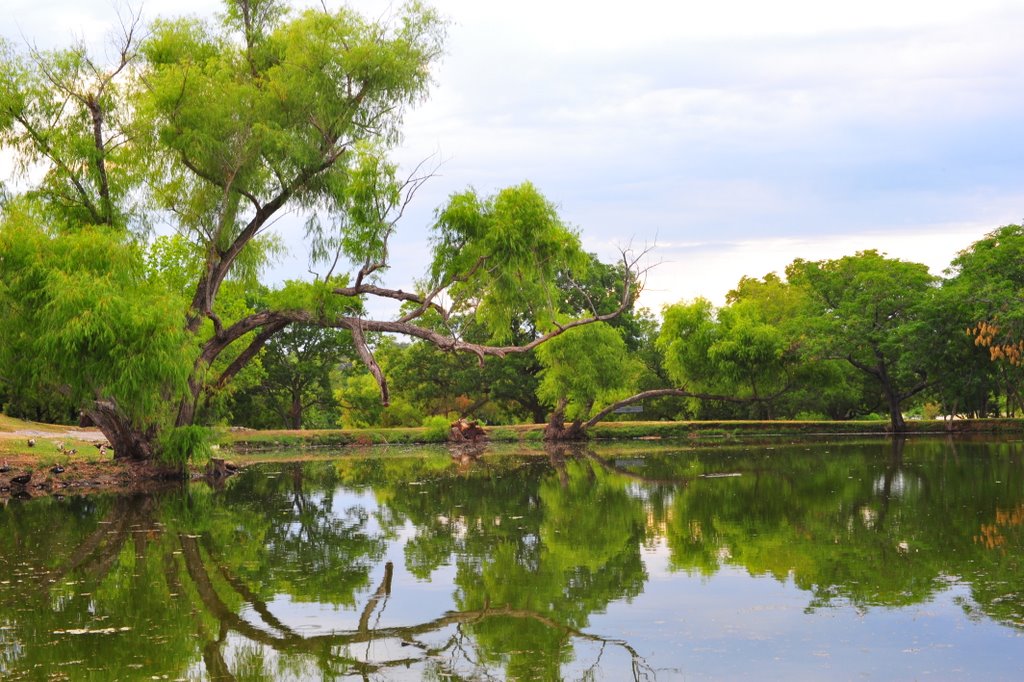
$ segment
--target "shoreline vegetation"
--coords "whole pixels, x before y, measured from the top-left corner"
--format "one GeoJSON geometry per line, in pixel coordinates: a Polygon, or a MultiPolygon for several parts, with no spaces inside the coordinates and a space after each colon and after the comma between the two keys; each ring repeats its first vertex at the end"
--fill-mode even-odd
{"type": "MultiPolygon", "coordinates": [[[[175,484],[184,478],[218,480],[223,474],[226,459],[230,469],[267,460],[267,454],[278,451],[275,461],[292,461],[353,454],[368,446],[432,446],[468,447],[448,442],[448,433],[427,427],[312,430],[255,430],[240,428],[214,429],[214,468],[207,462],[192,462],[185,471],[154,462],[116,461],[98,447],[104,440],[100,430],[22,421],[0,415],[0,502],[43,496],[79,495],[100,492],[132,493],[175,484]],[[17,483],[13,479],[30,475],[27,482],[17,483]]],[[[609,422],[592,428],[588,443],[662,441],[690,446],[709,446],[724,443],[754,443],[792,437],[815,439],[824,437],[891,436],[888,421],[745,421],[609,422]]],[[[1024,419],[967,419],[959,420],[909,421],[907,435],[956,436],[1024,434],[1024,419]]],[[[485,427],[485,441],[499,454],[509,448],[544,449],[544,424],[485,427]]]]}
{"type": "MultiPolygon", "coordinates": [[[[713,441],[728,438],[794,436],[891,435],[890,422],[881,420],[859,420],[855,421],[738,420],[734,421],[652,421],[606,422],[589,428],[587,442],[642,440],[713,441]]],[[[448,442],[446,437],[423,427],[402,428],[333,429],[327,430],[260,430],[234,429],[224,434],[220,443],[223,448],[239,453],[282,448],[305,447],[339,447],[356,445],[443,444],[448,442]]],[[[905,435],[982,434],[1024,433],[1024,419],[910,420],[905,435]]],[[[486,442],[543,444],[545,423],[485,427],[486,442]]]]}

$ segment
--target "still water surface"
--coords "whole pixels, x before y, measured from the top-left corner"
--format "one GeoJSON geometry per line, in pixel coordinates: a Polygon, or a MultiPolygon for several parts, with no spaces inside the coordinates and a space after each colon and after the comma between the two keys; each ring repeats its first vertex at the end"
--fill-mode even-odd
{"type": "Polygon", "coordinates": [[[643,445],[455,458],[441,449],[372,452],[304,463],[268,463],[248,469],[217,491],[201,483],[161,494],[11,501],[0,513],[0,678],[16,680],[295,680],[326,679],[547,680],[862,679],[1011,680],[1024,673],[1024,443],[928,440],[876,441],[731,446],[711,449],[643,445]]]}

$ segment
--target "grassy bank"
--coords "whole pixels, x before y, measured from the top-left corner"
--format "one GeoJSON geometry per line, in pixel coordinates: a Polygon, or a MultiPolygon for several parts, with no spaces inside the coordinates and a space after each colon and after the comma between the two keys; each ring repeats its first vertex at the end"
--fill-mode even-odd
{"type": "MultiPolygon", "coordinates": [[[[595,440],[665,439],[690,440],[720,440],[726,438],[754,438],[784,436],[883,435],[889,433],[889,423],[884,421],[777,421],[636,422],[607,422],[590,429],[590,437],[595,440]]],[[[331,448],[366,445],[401,445],[445,442],[442,436],[425,428],[382,428],[377,429],[286,431],[231,430],[222,433],[220,441],[223,448],[238,452],[246,452],[284,448],[331,448]]],[[[908,421],[908,432],[912,434],[973,434],[1024,433],[1024,419],[985,419],[981,420],[931,421],[908,421]]],[[[540,443],[543,439],[544,424],[485,427],[488,439],[496,443],[540,443]]]]}
{"type": "MultiPolygon", "coordinates": [[[[157,462],[139,463],[112,460],[110,453],[102,455],[94,445],[104,439],[98,430],[20,421],[0,415],[0,504],[11,498],[140,490],[166,484],[167,471],[157,462]],[[14,477],[30,476],[31,483],[15,485],[14,477]]],[[[619,422],[603,424],[591,430],[591,442],[625,453],[649,451],[655,441],[686,447],[729,447],[776,443],[782,440],[864,436],[873,439],[887,434],[887,422],[734,421],[726,422],[619,422]]],[[[218,457],[226,457],[241,465],[265,461],[293,461],[328,458],[360,453],[360,446],[393,446],[382,451],[394,455],[436,456],[451,453],[441,428],[391,428],[383,429],[284,431],[257,431],[242,429],[217,429],[218,457]]],[[[545,454],[542,425],[488,427],[488,453],[503,458],[545,454]]],[[[969,420],[949,422],[909,422],[909,433],[921,435],[974,435],[1021,436],[1024,432],[1024,420],[969,420]]],[[[193,462],[192,476],[202,476],[206,462],[193,462]]]]}
{"type": "MultiPolygon", "coordinates": [[[[884,421],[777,421],[626,422],[607,422],[590,429],[590,438],[599,441],[654,439],[716,442],[725,439],[764,438],[801,436],[810,437],[840,435],[884,435],[889,433],[888,422],[884,421]]],[[[270,430],[224,429],[215,432],[221,450],[239,453],[286,449],[332,449],[351,446],[390,445],[408,445],[446,442],[443,434],[436,429],[418,427],[314,430],[270,430]]],[[[58,450],[57,444],[64,441],[66,448],[77,448],[81,459],[93,460],[99,455],[91,443],[103,438],[96,430],[27,422],[0,415],[0,456],[32,455],[46,463],[63,461],[66,455],[58,450]],[[37,443],[32,448],[26,444],[30,436],[37,443]]],[[[910,434],[1024,434],[1024,419],[983,419],[946,421],[908,421],[908,429],[910,434]]],[[[488,438],[493,443],[541,444],[543,438],[544,424],[485,427],[488,438]]]]}

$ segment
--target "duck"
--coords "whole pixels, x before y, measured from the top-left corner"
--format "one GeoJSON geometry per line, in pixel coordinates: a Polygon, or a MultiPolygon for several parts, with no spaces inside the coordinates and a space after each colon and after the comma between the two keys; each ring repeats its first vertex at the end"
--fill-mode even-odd
{"type": "Polygon", "coordinates": [[[58,464],[51,468],[50,471],[55,474],[60,474],[64,473],[65,469],[64,467],[58,464]]]}
{"type": "Polygon", "coordinates": [[[28,447],[34,447],[36,443],[36,442],[34,438],[28,438],[27,443],[28,447]]]}
{"type": "Polygon", "coordinates": [[[11,479],[11,483],[21,486],[25,485],[30,481],[32,476],[32,471],[22,475],[16,476],[11,479]]]}
{"type": "Polygon", "coordinates": [[[11,469],[7,461],[8,460],[4,460],[2,465],[0,465],[0,473],[8,473],[11,469]]]}

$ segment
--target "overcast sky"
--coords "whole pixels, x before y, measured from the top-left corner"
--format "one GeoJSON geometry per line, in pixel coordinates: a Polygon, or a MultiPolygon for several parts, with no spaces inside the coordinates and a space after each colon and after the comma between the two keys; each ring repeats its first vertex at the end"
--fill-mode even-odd
{"type": "MultiPolygon", "coordinates": [[[[408,116],[404,146],[395,155],[407,165],[434,153],[445,160],[439,175],[421,193],[394,246],[395,267],[388,283],[401,285],[424,270],[425,224],[449,194],[471,185],[485,194],[529,178],[559,207],[563,217],[581,231],[586,248],[610,260],[620,245],[656,245],[653,269],[642,302],[658,312],[662,304],[703,295],[718,303],[742,275],[761,276],[797,259],[834,258],[868,248],[927,264],[938,275],[956,253],[995,227],[1024,219],[1024,7],[1022,0],[859,0],[855,3],[817,0],[638,0],[606,5],[584,0],[523,0],[513,3],[437,0],[431,3],[453,22],[431,99],[408,116]]],[[[16,41],[56,47],[76,37],[97,41],[116,19],[114,4],[105,0],[5,0],[0,33],[16,41]]],[[[213,4],[196,0],[148,0],[143,16],[212,12],[213,4]]],[[[388,4],[375,0],[350,4],[375,16],[385,11],[388,4]]],[[[303,272],[301,253],[278,272],[303,272]]]]}

